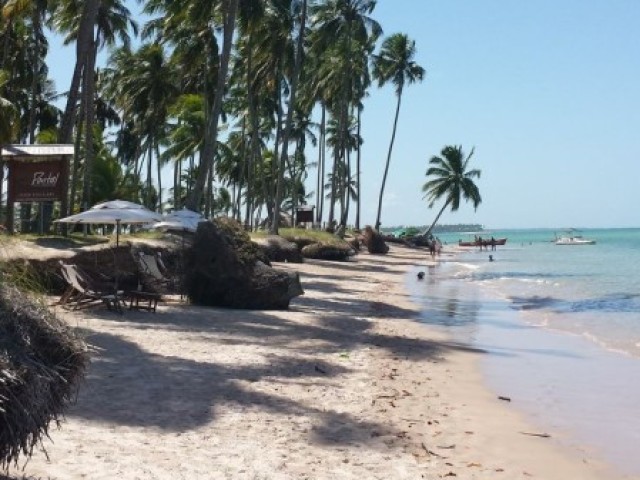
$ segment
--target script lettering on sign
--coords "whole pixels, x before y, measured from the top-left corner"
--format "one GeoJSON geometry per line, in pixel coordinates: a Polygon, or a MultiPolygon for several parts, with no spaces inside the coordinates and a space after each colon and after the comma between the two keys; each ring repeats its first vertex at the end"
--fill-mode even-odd
{"type": "Polygon", "coordinates": [[[53,172],[41,172],[34,172],[32,181],[30,186],[39,187],[56,187],[57,183],[61,173],[54,174],[53,172]]]}

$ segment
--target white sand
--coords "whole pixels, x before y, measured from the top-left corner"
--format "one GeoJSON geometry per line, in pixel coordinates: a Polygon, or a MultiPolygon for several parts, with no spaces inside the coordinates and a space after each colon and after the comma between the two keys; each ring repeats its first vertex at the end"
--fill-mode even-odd
{"type": "Polygon", "coordinates": [[[622,479],[604,470],[584,452],[561,447],[555,439],[530,436],[520,433],[539,431],[526,423],[511,404],[501,401],[483,386],[476,359],[484,354],[453,343],[430,328],[412,321],[417,312],[403,288],[403,273],[412,265],[425,262],[426,253],[393,246],[389,256],[360,255],[353,263],[309,262],[301,265],[283,264],[278,267],[300,271],[306,294],[295,300],[287,312],[255,312],[200,308],[173,303],[160,306],[157,314],[127,311],[122,317],[99,308],[74,314],[59,310],[72,324],[84,329],[95,351],[86,381],[81,385],[77,404],[71,407],[60,429],[51,431],[52,442],[45,442],[48,457],[39,451],[20,473],[59,480],[88,479],[389,479],[450,478],[473,479],[622,479]]]}

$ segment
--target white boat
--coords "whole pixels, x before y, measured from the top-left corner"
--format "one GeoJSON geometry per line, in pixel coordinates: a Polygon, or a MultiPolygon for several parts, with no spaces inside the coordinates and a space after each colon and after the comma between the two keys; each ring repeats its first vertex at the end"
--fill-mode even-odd
{"type": "Polygon", "coordinates": [[[594,240],[584,238],[573,229],[558,237],[556,234],[555,243],[557,245],[592,245],[597,242],[594,240]]]}

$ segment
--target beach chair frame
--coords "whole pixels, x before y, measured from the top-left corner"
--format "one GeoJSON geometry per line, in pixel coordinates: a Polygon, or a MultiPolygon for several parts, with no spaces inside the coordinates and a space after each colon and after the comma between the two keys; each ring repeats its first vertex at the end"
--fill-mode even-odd
{"type": "Polygon", "coordinates": [[[61,272],[63,278],[68,286],[57,304],[74,310],[100,303],[106,305],[108,309],[119,313],[123,313],[124,298],[124,291],[119,290],[114,286],[99,285],[91,279],[89,275],[81,271],[77,265],[60,262],[61,272]]]}
{"type": "Polygon", "coordinates": [[[147,254],[143,252],[139,252],[137,256],[140,273],[142,277],[142,284],[147,288],[153,289],[170,290],[175,289],[175,284],[173,280],[165,275],[161,270],[162,260],[156,255],[147,254]]]}

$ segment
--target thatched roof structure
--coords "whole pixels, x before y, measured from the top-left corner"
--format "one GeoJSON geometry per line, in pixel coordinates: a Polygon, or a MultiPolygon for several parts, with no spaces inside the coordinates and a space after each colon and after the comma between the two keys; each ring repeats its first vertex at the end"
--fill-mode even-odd
{"type": "Polygon", "coordinates": [[[88,354],[84,342],[63,322],[41,305],[12,286],[2,285],[0,289],[0,467],[5,468],[18,461],[21,455],[30,456],[34,449],[48,433],[51,421],[58,422],[68,401],[74,396],[77,384],[83,375],[88,363],[88,354]]]}

